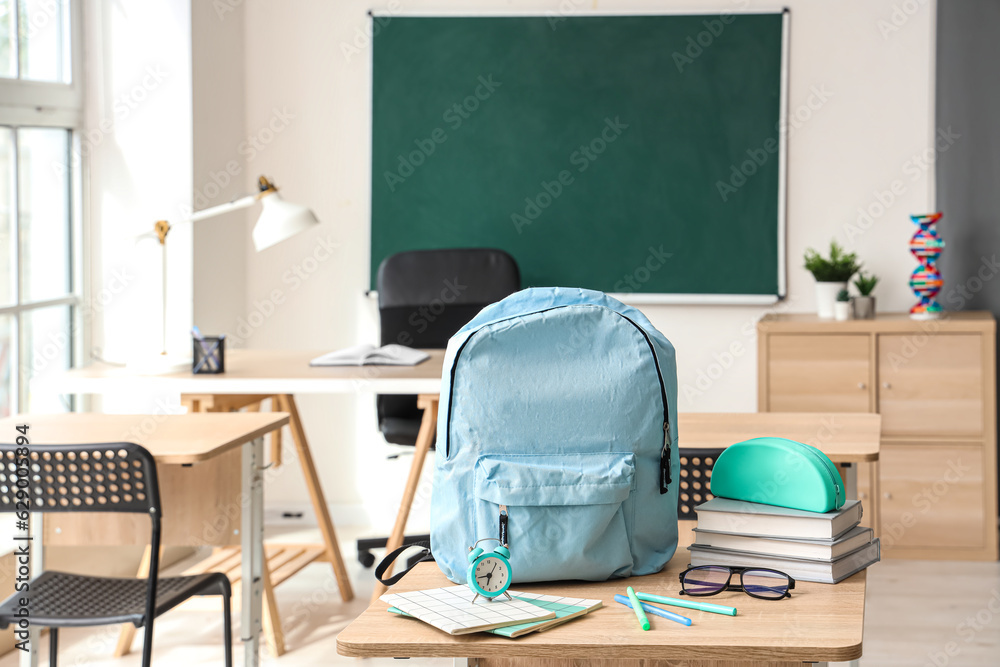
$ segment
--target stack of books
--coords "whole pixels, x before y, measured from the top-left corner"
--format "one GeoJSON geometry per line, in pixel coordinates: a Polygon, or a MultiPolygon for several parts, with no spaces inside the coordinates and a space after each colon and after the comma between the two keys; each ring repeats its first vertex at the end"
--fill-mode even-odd
{"type": "Polygon", "coordinates": [[[820,513],[715,497],[695,508],[698,515],[695,543],[690,546],[691,566],[710,565],[771,568],[783,572],[798,580],[825,583],[836,583],[880,560],[880,544],[870,528],[861,527],[862,506],[859,500],[849,501],[839,510],[820,513]]]}

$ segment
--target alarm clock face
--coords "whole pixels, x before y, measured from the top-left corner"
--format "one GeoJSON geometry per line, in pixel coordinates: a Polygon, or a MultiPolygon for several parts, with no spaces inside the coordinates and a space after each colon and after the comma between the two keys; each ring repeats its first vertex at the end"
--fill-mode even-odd
{"type": "Polygon", "coordinates": [[[510,573],[507,564],[499,558],[492,556],[487,556],[476,563],[474,575],[478,586],[487,596],[498,595],[503,592],[509,583],[510,573]]]}

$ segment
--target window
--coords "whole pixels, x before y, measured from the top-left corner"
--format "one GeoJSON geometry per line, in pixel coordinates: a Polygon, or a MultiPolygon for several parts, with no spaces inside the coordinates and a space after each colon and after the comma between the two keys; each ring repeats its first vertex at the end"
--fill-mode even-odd
{"type": "Polygon", "coordinates": [[[71,366],[80,346],[79,309],[81,301],[81,226],[78,197],[79,169],[74,148],[81,115],[79,4],[78,0],[0,0],[0,417],[20,412],[53,412],[72,407],[49,395],[31,393],[31,378],[60,372],[71,366]]]}

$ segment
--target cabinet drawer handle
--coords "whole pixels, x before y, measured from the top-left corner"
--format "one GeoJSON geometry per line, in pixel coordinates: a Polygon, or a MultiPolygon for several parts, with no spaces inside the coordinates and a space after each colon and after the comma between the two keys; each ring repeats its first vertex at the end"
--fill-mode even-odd
{"type": "Polygon", "coordinates": [[[884,382],[883,384],[883,388],[886,389],[891,389],[891,383],[887,382],[884,382]]]}
{"type": "Polygon", "coordinates": [[[886,492],[883,494],[885,499],[890,500],[892,499],[892,495],[890,492],[886,492]]]}
{"type": "Polygon", "coordinates": [[[866,385],[864,382],[860,382],[858,383],[858,387],[861,391],[862,390],[866,389],[866,385]]]}

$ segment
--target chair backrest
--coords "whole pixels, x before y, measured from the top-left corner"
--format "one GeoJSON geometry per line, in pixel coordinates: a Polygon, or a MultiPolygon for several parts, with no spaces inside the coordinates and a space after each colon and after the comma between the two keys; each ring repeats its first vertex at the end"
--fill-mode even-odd
{"type": "MultiPolygon", "coordinates": [[[[502,299],[520,289],[520,274],[515,260],[503,250],[484,248],[409,251],[395,254],[383,260],[377,273],[377,285],[382,345],[395,343],[417,348],[444,349],[449,338],[486,306],[502,299]]],[[[413,396],[379,396],[377,402],[380,428],[388,441],[400,444],[414,444],[421,413],[413,396]],[[399,431],[388,425],[408,422],[413,427],[399,431]]]]}
{"type": "Polygon", "coordinates": [[[380,265],[377,280],[382,345],[396,343],[419,348],[445,348],[450,337],[485,306],[500,300],[520,289],[520,274],[515,260],[502,250],[484,248],[407,251],[387,257],[380,265]]]}
{"type": "Polygon", "coordinates": [[[154,457],[144,448],[132,443],[117,442],[79,445],[24,445],[0,443],[0,512],[24,512],[24,495],[31,499],[27,512],[36,513],[61,512],[116,512],[149,514],[151,521],[150,558],[146,584],[144,619],[147,640],[144,646],[144,656],[148,658],[155,608],[159,563],[162,512],[154,457]]]}
{"type": "Polygon", "coordinates": [[[678,520],[697,520],[697,513],[693,508],[713,498],[710,487],[712,470],[717,459],[724,449],[720,448],[680,448],[680,487],[678,497],[678,520]]]}
{"type": "Polygon", "coordinates": [[[29,512],[122,512],[151,514],[156,525],[162,513],[154,458],[146,449],[136,444],[119,442],[78,445],[34,445],[0,444],[0,512],[24,511],[24,493],[31,499],[29,512]]]}

